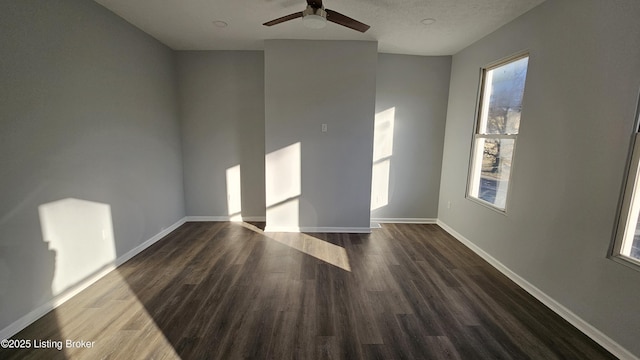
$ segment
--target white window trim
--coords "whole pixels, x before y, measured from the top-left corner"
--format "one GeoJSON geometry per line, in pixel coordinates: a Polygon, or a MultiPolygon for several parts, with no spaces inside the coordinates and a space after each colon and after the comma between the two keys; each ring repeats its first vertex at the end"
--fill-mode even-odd
{"type": "Polygon", "coordinates": [[[634,127],[635,132],[632,137],[630,158],[628,162],[627,171],[623,188],[622,199],[619,207],[618,214],[617,225],[614,234],[614,241],[609,256],[611,259],[640,271],[640,260],[623,254],[629,252],[634,241],[630,241],[624,242],[630,232],[635,233],[635,226],[634,229],[628,219],[637,219],[640,215],[640,114],[640,96],[639,98],[634,127]]]}
{"type": "Polygon", "coordinates": [[[485,90],[491,79],[487,79],[487,74],[490,71],[512,62],[519,60],[526,57],[530,57],[529,51],[522,51],[515,54],[493,62],[480,69],[480,75],[476,108],[476,114],[474,122],[474,129],[472,139],[471,153],[469,159],[467,182],[465,196],[468,200],[486,207],[496,212],[506,216],[510,201],[512,188],[511,183],[512,174],[516,164],[515,160],[518,134],[487,134],[479,133],[478,129],[484,127],[488,112],[487,102],[491,94],[486,94],[485,90]],[[477,158],[482,156],[482,153],[476,151],[477,140],[481,138],[502,139],[514,139],[514,146],[512,154],[512,167],[507,180],[509,185],[507,191],[504,209],[497,206],[472,195],[472,193],[477,193],[475,182],[476,167],[481,165],[481,161],[477,158]]]}

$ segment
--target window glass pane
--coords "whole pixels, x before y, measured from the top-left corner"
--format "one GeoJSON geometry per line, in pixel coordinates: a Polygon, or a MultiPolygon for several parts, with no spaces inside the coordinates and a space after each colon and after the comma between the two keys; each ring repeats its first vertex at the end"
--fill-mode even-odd
{"type": "MultiPolygon", "coordinates": [[[[635,171],[636,175],[632,193],[628,216],[620,250],[620,254],[626,256],[640,260],[640,182],[638,182],[639,176],[640,175],[637,162],[634,166],[636,167],[635,171]]],[[[638,150],[638,144],[635,145],[634,152],[638,150]]],[[[634,177],[630,177],[629,182],[633,182],[634,177]]],[[[636,142],[639,140],[636,136],[636,142]]]]}
{"type": "Polygon", "coordinates": [[[474,167],[475,174],[472,174],[473,181],[471,195],[489,203],[501,209],[505,210],[507,194],[509,177],[511,169],[515,139],[478,138],[475,147],[477,153],[476,158],[481,160],[481,165],[474,167]]]}
{"type": "Polygon", "coordinates": [[[483,134],[517,134],[519,131],[521,109],[528,63],[528,57],[523,58],[487,71],[485,74],[483,94],[483,101],[481,105],[481,114],[479,132],[483,134]]]}
{"type": "MultiPolygon", "coordinates": [[[[640,227],[636,226],[636,227],[633,238],[631,242],[631,246],[629,248],[629,253],[624,255],[640,260],[640,227]]],[[[640,225],[640,221],[636,223],[640,225]]]]}

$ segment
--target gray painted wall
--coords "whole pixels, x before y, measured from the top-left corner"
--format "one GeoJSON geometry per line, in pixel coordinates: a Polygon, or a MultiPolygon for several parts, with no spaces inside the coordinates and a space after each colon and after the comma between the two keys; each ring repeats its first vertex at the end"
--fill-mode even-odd
{"type": "MultiPolygon", "coordinates": [[[[177,84],[172,51],[92,1],[74,0],[48,1],[0,1],[0,152],[0,279],[0,330],[52,298],[55,278],[74,270],[73,279],[85,278],[104,264],[105,258],[122,255],[184,217],[181,153],[176,93],[177,84]],[[96,262],[96,248],[110,252],[96,262]]],[[[61,284],[69,285],[71,278],[66,278],[61,284]]]]}
{"type": "MultiPolygon", "coordinates": [[[[14,1],[0,4],[0,148],[0,330],[54,296],[54,280],[64,257],[50,240],[79,240],[70,229],[46,228],[48,213],[70,226],[88,226],[92,241],[113,240],[113,256],[120,256],[186,215],[227,215],[224,171],[237,163],[242,166],[243,216],[262,216],[265,205],[263,156],[300,141],[301,159],[298,225],[313,227],[368,227],[374,113],[397,106],[393,156],[404,159],[394,165],[390,180],[390,204],[374,212],[375,217],[432,217],[435,198],[429,205],[403,202],[399,187],[415,187],[421,180],[400,175],[421,161],[430,172],[413,173],[429,183],[421,195],[428,199],[438,187],[431,177],[437,165],[438,120],[444,116],[447,58],[423,58],[376,54],[375,43],[349,42],[268,41],[265,55],[259,52],[178,53],[179,83],[171,51],[93,2],[71,0],[65,1],[14,1]],[[417,82],[405,68],[423,68],[435,85],[417,82]],[[183,172],[177,98],[182,111],[185,167],[183,172]],[[423,126],[432,141],[405,140],[423,130],[408,131],[423,126]],[[321,123],[328,123],[328,133],[320,133],[321,123]],[[319,71],[309,70],[308,63],[318,64],[319,71]],[[427,151],[432,156],[422,159],[416,155],[427,151]],[[182,192],[183,173],[187,194],[182,192]]],[[[640,4],[631,0],[617,2],[565,0],[546,3],[453,57],[438,213],[438,217],[521,276],[640,357],[637,334],[640,273],[606,259],[625,166],[640,79],[640,4]],[[523,49],[531,50],[530,70],[513,174],[509,213],[505,216],[464,199],[480,66],[523,49]]],[[[96,267],[83,269],[80,276],[88,276],[96,267]]],[[[90,259],[94,252],[89,248],[80,251],[90,259]]]]}
{"type": "Polygon", "coordinates": [[[371,218],[423,218],[434,219],[438,217],[438,204],[442,158],[451,66],[451,56],[433,57],[384,54],[379,54],[378,59],[376,85],[376,114],[381,114],[389,109],[394,109],[392,153],[389,160],[388,204],[372,211],[371,218]]]}
{"type": "Polygon", "coordinates": [[[240,165],[242,210],[242,217],[265,217],[264,169],[264,54],[260,51],[201,51],[197,52],[176,52],[179,78],[179,100],[181,112],[186,211],[189,216],[228,216],[226,169],[240,165]]]}
{"type": "Polygon", "coordinates": [[[640,3],[634,0],[617,1],[615,5],[603,0],[548,1],[454,56],[447,119],[439,209],[439,218],[516,273],[636,355],[640,356],[638,337],[640,286],[640,273],[606,258],[611,240],[631,136],[640,82],[640,3]],[[515,154],[508,213],[504,215],[465,199],[465,193],[480,69],[485,64],[525,49],[530,51],[529,69],[523,104],[522,120],[515,154]],[[451,200],[451,209],[445,206],[451,200]]]}
{"type": "MultiPolygon", "coordinates": [[[[291,198],[276,199],[278,205],[293,199],[298,201],[298,220],[293,222],[302,227],[348,227],[369,228],[373,125],[375,106],[375,85],[377,54],[377,42],[269,40],[265,42],[265,132],[267,189],[270,169],[269,155],[299,142],[301,169],[297,175],[300,188],[299,194],[291,193],[291,198]],[[321,124],[328,124],[327,133],[321,133],[321,124]]],[[[285,219],[270,217],[270,210],[274,210],[267,192],[267,226],[274,228],[293,225],[285,219]]],[[[282,174],[275,182],[290,181],[282,174]]],[[[284,193],[292,189],[283,189],[284,193]]]]}

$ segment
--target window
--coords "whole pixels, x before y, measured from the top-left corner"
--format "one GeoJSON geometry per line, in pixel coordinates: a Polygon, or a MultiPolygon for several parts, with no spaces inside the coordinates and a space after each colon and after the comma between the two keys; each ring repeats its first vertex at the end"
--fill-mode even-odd
{"type": "Polygon", "coordinates": [[[469,197],[501,211],[506,211],[507,197],[510,177],[517,137],[519,131],[523,97],[528,64],[528,54],[513,57],[489,67],[482,69],[482,74],[475,134],[472,149],[469,180],[467,193],[469,197]]]}
{"type": "Polygon", "coordinates": [[[638,128],[640,120],[640,100],[639,102],[636,117],[635,133],[633,137],[632,146],[632,150],[626,183],[623,195],[622,206],[619,217],[613,250],[613,255],[630,263],[640,265],[640,223],[639,219],[640,215],[640,133],[638,128]]]}

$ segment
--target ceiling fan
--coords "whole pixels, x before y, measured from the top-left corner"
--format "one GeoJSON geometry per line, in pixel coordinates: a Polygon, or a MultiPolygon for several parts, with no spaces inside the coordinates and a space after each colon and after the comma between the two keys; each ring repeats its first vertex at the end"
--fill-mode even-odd
{"type": "Polygon", "coordinates": [[[322,3],[322,0],[307,0],[307,6],[305,10],[301,12],[298,12],[275,19],[265,23],[262,25],[271,26],[284,22],[298,18],[302,18],[306,26],[313,28],[320,28],[325,26],[327,21],[335,23],[363,33],[368,30],[370,26],[337,12],[329,9],[325,9],[322,3]]]}

